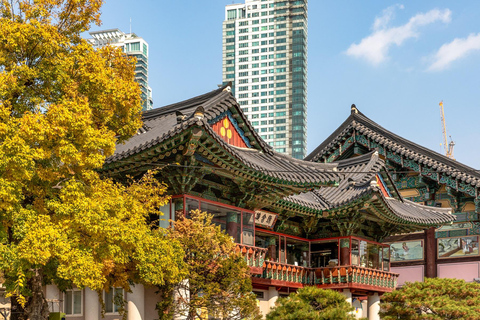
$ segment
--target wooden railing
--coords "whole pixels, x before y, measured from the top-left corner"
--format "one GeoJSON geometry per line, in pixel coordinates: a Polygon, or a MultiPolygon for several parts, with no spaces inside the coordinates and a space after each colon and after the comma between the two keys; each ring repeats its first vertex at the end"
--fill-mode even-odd
{"type": "Polygon", "coordinates": [[[255,268],[260,268],[264,265],[265,257],[266,254],[268,250],[267,248],[262,248],[250,246],[242,244],[237,244],[237,250],[241,252],[248,266],[255,268]]]}
{"type": "Polygon", "coordinates": [[[340,266],[336,267],[315,268],[315,284],[320,285],[324,285],[327,287],[342,284],[349,284],[353,287],[378,287],[388,289],[388,291],[395,289],[397,284],[398,274],[390,272],[362,267],[356,266],[340,266]]]}
{"type": "Polygon", "coordinates": [[[304,284],[312,284],[314,279],[314,273],[313,269],[303,267],[284,264],[270,261],[266,261],[263,266],[263,273],[261,277],[265,279],[277,280],[297,283],[304,284]]]}
{"type": "Polygon", "coordinates": [[[310,268],[285,264],[271,261],[265,261],[266,254],[269,249],[245,245],[241,244],[237,244],[237,250],[241,253],[251,270],[252,276],[260,281],[261,278],[278,284],[278,280],[284,282],[287,287],[289,281],[293,287],[301,287],[304,285],[315,285],[326,288],[355,288],[387,292],[396,288],[399,274],[352,265],[348,266],[327,267],[319,268],[310,268]]]}
{"type": "Polygon", "coordinates": [[[284,264],[270,261],[266,261],[263,265],[263,272],[259,272],[255,277],[267,280],[279,285],[278,281],[284,282],[284,286],[300,287],[304,285],[315,285],[325,288],[345,288],[371,290],[381,292],[388,292],[393,290],[397,287],[398,274],[379,270],[356,266],[347,266],[316,268],[309,268],[284,264]]]}

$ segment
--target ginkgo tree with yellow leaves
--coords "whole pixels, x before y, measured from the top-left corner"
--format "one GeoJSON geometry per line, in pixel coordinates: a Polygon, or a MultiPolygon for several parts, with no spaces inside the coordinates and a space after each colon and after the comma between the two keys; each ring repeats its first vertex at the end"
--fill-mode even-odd
{"type": "Polygon", "coordinates": [[[13,302],[23,306],[25,317],[34,320],[48,318],[48,306],[41,286],[51,283],[63,288],[75,286],[79,288],[88,287],[99,292],[109,287],[122,287],[128,290],[131,282],[159,285],[178,282],[183,276],[183,249],[174,241],[165,239],[164,233],[148,225],[149,214],[158,214],[158,207],[166,202],[166,186],[155,180],[153,173],[122,184],[100,176],[96,171],[114,151],[115,144],[124,141],[134,134],[141,125],[141,111],[140,90],[134,80],[134,61],[128,58],[118,49],[107,47],[96,50],[79,36],[94,23],[99,24],[101,0],[0,0],[0,269],[5,279],[4,285],[13,302]]]}

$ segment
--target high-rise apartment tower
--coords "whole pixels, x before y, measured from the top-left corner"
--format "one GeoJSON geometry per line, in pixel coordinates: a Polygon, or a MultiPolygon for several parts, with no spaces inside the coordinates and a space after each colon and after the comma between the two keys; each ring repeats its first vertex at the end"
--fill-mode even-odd
{"type": "Polygon", "coordinates": [[[263,139],[279,152],[288,154],[296,158],[303,158],[306,153],[307,119],[307,0],[245,0],[245,4],[234,4],[225,6],[225,20],[223,24],[223,83],[232,81],[233,91],[241,107],[263,139]]]}
{"type": "Polygon", "coordinates": [[[135,71],[135,81],[140,84],[143,110],[149,110],[153,108],[153,104],[151,88],[148,85],[148,43],[143,38],[139,37],[134,33],[129,33],[127,34],[118,29],[112,29],[108,30],[98,31],[88,33],[93,37],[88,39],[93,46],[98,47],[109,45],[121,47],[123,51],[129,56],[133,56],[137,59],[135,71]]]}

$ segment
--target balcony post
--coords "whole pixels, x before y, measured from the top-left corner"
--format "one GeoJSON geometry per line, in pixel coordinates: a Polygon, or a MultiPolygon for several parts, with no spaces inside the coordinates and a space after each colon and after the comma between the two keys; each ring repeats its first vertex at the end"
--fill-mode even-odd
{"type": "Polygon", "coordinates": [[[275,287],[269,287],[268,292],[268,298],[269,306],[270,308],[275,307],[275,303],[277,300],[279,296],[278,292],[275,287]]]}
{"type": "Polygon", "coordinates": [[[127,320],[143,320],[145,311],[144,304],[144,286],[141,284],[136,284],[130,287],[132,292],[127,292],[127,310],[128,308],[127,320]]]}
{"type": "Polygon", "coordinates": [[[376,291],[373,295],[368,296],[368,320],[380,320],[379,314],[380,308],[380,299],[379,295],[376,291]]]}
{"type": "Polygon", "coordinates": [[[100,318],[100,307],[99,298],[97,292],[92,290],[88,288],[85,288],[84,292],[85,296],[85,302],[84,306],[85,314],[84,313],[85,319],[94,320],[99,320],[100,318]]]}
{"type": "Polygon", "coordinates": [[[352,294],[350,290],[351,289],[343,289],[343,291],[341,293],[345,296],[346,300],[346,302],[348,302],[351,306],[352,304],[352,294]]]}

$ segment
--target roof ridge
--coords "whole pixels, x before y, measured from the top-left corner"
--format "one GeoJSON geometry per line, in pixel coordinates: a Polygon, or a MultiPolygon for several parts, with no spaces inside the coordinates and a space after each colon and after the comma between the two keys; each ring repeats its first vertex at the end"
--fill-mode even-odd
{"type": "Polygon", "coordinates": [[[142,120],[147,120],[158,117],[165,114],[178,110],[178,111],[190,108],[195,105],[199,105],[211,99],[221,93],[229,85],[225,85],[215,90],[208,92],[192,98],[178,102],[165,106],[143,112],[142,116],[142,120]]]}
{"type": "MultiPolygon", "coordinates": [[[[479,171],[475,169],[457,161],[453,160],[442,154],[430,149],[420,145],[414,142],[400,136],[386,129],[361,113],[356,113],[358,114],[353,114],[353,118],[358,120],[362,124],[368,127],[368,125],[374,126],[384,131],[382,134],[388,139],[394,143],[401,146],[397,139],[406,144],[417,148],[426,153],[426,155],[413,150],[412,151],[418,154],[429,157],[436,161],[440,162],[441,159],[446,164],[449,166],[454,167],[460,166],[469,171],[479,171]],[[435,157],[440,157],[440,161],[434,158],[435,157]]],[[[476,178],[480,179],[480,173],[470,174],[476,178]]],[[[369,129],[373,129],[369,127],[369,129]]]]}
{"type": "Polygon", "coordinates": [[[384,128],[363,114],[355,107],[347,119],[325,140],[312,152],[304,159],[308,161],[318,161],[319,158],[326,155],[328,150],[335,148],[338,141],[344,135],[352,130],[356,130],[362,133],[366,130],[369,130],[371,134],[377,134],[377,137],[370,137],[378,142],[382,146],[386,144],[391,143],[389,147],[392,151],[415,159],[420,163],[441,171],[456,178],[458,177],[465,182],[468,179],[475,179],[473,183],[480,187],[480,170],[475,169],[432,150],[402,137],[384,128]]]}
{"type": "Polygon", "coordinates": [[[349,124],[351,127],[351,123],[354,118],[354,114],[351,114],[333,133],[329,136],[316,148],[308,155],[303,159],[306,161],[315,161],[319,158],[317,158],[318,153],[319,153],[329,145],[333,139],[341,133],[341,132],[349,129],[349,124]]]}
{"type": "Polygon", "coordinates": [[[361,155],[351,158],[344,159],[336,161],[334,161],[334,163],[338,163],[340,169],[341,168],[357,164],[364,162],[370,161],[376,152],[378,157],[378,151],[373,150],[365,154],[361,155]]]}
{"type": "Polygon", "coordinates": [[[313,191],[312,189],[312,194],[313,194],[315,198],[319,199],[325,203],[330,206],[334,205],[333,204],[325,198],[325,197],[318,193],[318,189],[314,189],[313,191]]]}

